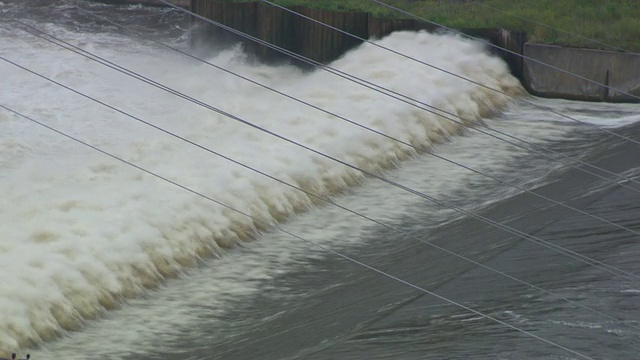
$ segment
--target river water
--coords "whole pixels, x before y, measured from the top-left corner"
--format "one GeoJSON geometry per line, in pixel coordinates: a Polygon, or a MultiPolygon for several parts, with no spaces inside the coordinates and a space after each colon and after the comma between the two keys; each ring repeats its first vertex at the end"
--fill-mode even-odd
{"type": "Polygon", "coordinates": [[[355,49],[329,66],[411,98],[403,102],[320,70],[303,71],[285,64],[268,66],[247,61],[240,45],[208,54],[206,61],[314,105],[315,109],[162,46],[153,40],[189,52],[189,17],[170,9],[95,4],[87,1],[5,1],[0,2],[0,76],[2,83],[0,129],[0,352],[32,353],[32,358],[99,359],[527,359],[636,358],[640,345],[640,234],[640,106],[536,99],[526,95],[501,60],[490,55],[481,44],[451,35],[400,32],[377,42],[516,97],[496,93],[367,44],[355,49]],[[38,37],[37,29],[164,86],[156,87],[38,37]],[[414,106],[424,102],[457,115],[446,119],[414,106]],[[83,9],[144,34],[139,36],[79,9],[83,9]]]}

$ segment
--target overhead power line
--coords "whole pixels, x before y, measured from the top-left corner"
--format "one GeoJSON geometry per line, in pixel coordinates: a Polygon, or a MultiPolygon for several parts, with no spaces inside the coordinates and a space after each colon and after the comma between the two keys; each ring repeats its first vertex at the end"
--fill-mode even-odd
{"type": "MultiPolygon", "coordinates": [[[[615,275],[622,276],[628,279],[640,279],[640,277],[632,273],[625,271],[575,252],[515,229],[503,224],[457,206],[449,204],[424,193],[420,192],[371,172],[361,169],[356,166],[305,145],[262,127],[254,124],[234,115],[158,83],[134,72],[122,68],[117,71],[122,71],[137,79],[159,88],[179,97],[231,119],[268,134],[279,139],[309,151],[315,154],[338,163],[348,168],[384,182],[407,192],[418,196],[444,207],[449,208],[461,214],[469,216],[500,229],[506,232],[560,253],[584,263],[615,275]]],[[[27,68],[15,62],[0,56],[0,60],[7,62],[36,76],[46,80],[115,111],[171,135],[163,129],[90,96],[27,68]]],[[[115,65],[106,65],[110,67],[115,65]]]]}
{"type": "MultiPolygon", "coordinates": [[[[84,51],[92,56],[87,57],[113,69],[126,74],[170,93],[244,124],[305,149],[311,152],[339,163],[347,167],[360,172],[364,174],[378,179],[391,185],[424,198],[441,206],[449,208],[464,215],[470,216],[490,224],[500,227],[505,231],[521,237],[530,241],[538,242],[542,247],[554,248],[558,251],[566,255],[587,263],[591,260],[591,265],[604,269],[600,265],[611,268],[621,271],[623,271],[602,263],[535,237],[518,231],[502,224],[468,211],[456,206],[444,203],[437,199],[362,169],[297,142],[244,120],[236,116],[193,98],[122,67],[84,51]]],[[[44,76],[8,60],[0,57],[1,59],[35,75],[64,87],[71,91],[95,101],[97,100],[44,76]]],[[[100,103],[117,111],[119,110],[101,102],[100,103]]],[[[138,118],[134,118],[139,121],[144,121],[138,118]]],[[[629,273],[626,275],[637,276],[629,273]]],[[[75,52],[73,48],[68,50],[75,52]]],[[[64,47],[61,43],[57,45],[64,47]]]]}
{"type": "Polygon", "coordinates": [[[107,156],[113,159],[121,162],[147,174],[169,183],[181,189],[191,193],[251,219],[255,222],[263,224],[268,227],[271,227],[292,237],[323,250],[359,266],[412,288],[423,293],[427,294],[489,320],[519,332],[562,350],[584,359],[594,359],[586,355],[526,330],[513,325],[465,305],[455,301],[379,269],[373,266],[336,251],[330,248],[306,239],[287,230],[276,224],[266,222],[260,219],[204,194],[179,183],[110,153],[97,147],[34,119],[10,108],[0,103],[2,108],[47,129],[107,156]]]}
{"type": "MultiPolygon", "coordinates": [[[[313,193],[249,166],[220,153],[212,150],[166,130],[144,122],[144,123],[172,136],[224,159],[238,165],[299,191],[360,217],[389,229],[395,231],[427,245],[476,265],[542,292],[558,297],[564,301],[598,314],[617,321],[622,321],[622,320],[555,294],[547,290],[521,280],[503,272],[496,270],[485,265],[434,244],[425,241],[396,228],[340,205],[325,197],[313,193]]],[[[32,34],[85,57],[95,61],[99,58],[101,64],[116,70],[114,67],[120,67],[109,61],[35,28],[18,21],[15,21],[27,27],[44,34],[66,45],[64,46],[51,40],[32,33],[32,34]]],[[[196,58],[186,53],[157,41],[150,39],[150,40],[191,57],[207,63],[206,61],[196,58]]],[[[121,26],[120,27],[136,33],[134,31],[121,26]]],[[[483,175],[482,173],[474,170],[476,172],[483,175]]],[[[127,113],[129,117],[133,116],[127,113]]]]}
{"type": "MultiPolygon", "coordinates": [[[[458,34],[466,38],[472,39],[483,43],[489,46],[527,60],[555,70],[570,76],[607,89],[615,91],[640,101],[640,96],[632,94],[608,85],[589,79],[585,77],[557,67],[537,59],[532,58],[492,43],[483,39],[466,34],[456,29],[440,24],[428,19],[385,3],[379,0],[368,0],[370,1],[397,12],[428,23],[458,34]]],[[[157,0],[166,4],[166,0],[157,0]]],[[[269,3],[267,0],[261,0],[261,1],[269,3]]]]}
{"type": "Polygon", "coordinates": [[[3,108],[7,109],[6,108],[6,107],[3,106],[3,108]]]}
{"type": "MultiPolygon", "coordinates": [[[[267,0],[259,0],[268,4],[320,25],[367,43],[395,54],[427,66],[447,74],[501,94],[525,103],[541,108],[541,105],[526,100],[507,93],[499,89],[493,88],[473,80],[436,66],[416,58],[394,50],[374,42],[307,16],[285,7],[278,5],[267,0]]],[[[640,141],[627,137],[589,123],[576,119],[565,114],[560,113],[545,106],[544,110],[567,119],[574,121],[628,141],[640,145],[640,141]]],[[[585,78],[581,76],[559,68],[555,66],[536,60],[536,62],[556,70],[560,71],[577,78],[591,82],[597,85],[606,87],[609,89],[631,96],[640,100],[640,96],[636,96],[603,84],[585,78]]],[[[507,51],[528,60],[533,60],[528,57],[498,46],[487,41],[466,35],[466,37],[492,45],[504,51],[507,51]]],[[[378,3],[380,2],[376,0],[370,0],[378,3]]],[[[432,23],[441,26],[443,26],[436,23],[432,23]]],[[[452,29],[444,27],[449,30],[453,30],[452,29]]],[[[462,34],[461,31],[455,31],[462,34]]],[[[166,0],[158,0],[163,2],[166,0]]]]}
{"type": "MultiPolygon", "coordinates": [[[[179,53],[197,61],[204,63],[255,85],[276,93],[289,99],[300,103],[349,123],[367,130],[416,150],[416,151],[425,153],[436,158],[493,180],[499,183],[507,185],[518,190],[532,195],[560,206],[629,232],[640,236],[640,232],[618,224],[563,203],[518,185],[503,180],[437,154],[430,151],[428,148],[414,145],[371,128],[339,115],[331,112],[295,97],[241,75],[222,67],[192,55],[186,52],[151,38],[89,11],[79,9],[84,13],[92,15],[100,19],[162,46],[168,49],[179,53]]],[[[44,34],[76,50],[85,52],[85,50],[53,36],[33,27],[18,21],[17,22],[33,30],[44,34]]],[[[41,37],[42,38],[48,41],[48,39],[41,37]]]]}
{"type": "MultiPolygon", "coordinates": [[[[165,4],[174,7],[180,11],[186,12],[197,18],[252,41],[275,50],[293,58],[314,66],[320,69],[390,97],[458,124],[462,123],[449,117],[442,115],[442,113],[455,117],[460,118],[459,116],[450,112],[437,108],[419,100],[398,93],[336,69],[277,46],[202,16],[181,8],[173,6],[169,3],[165,4]],[[438,112],[431,110],[435,108],[438,112]]],[[[621,182],[614,181],[603,176],[586,169],[578,167],[571,163],[574,162],[603,172],[627,182],[632,182],[640,184],[637,180],[603,169],[594,166],[578,159],[574,159],[566,155],[547,148],[541,149],[558,156],[571,162],[566,162],[556,159],[545,153],[537,150],[528,148],[490,133],[480,128],[475,127],[471,127],[471,131],[476,131],[495,138],[515,146],[540,155],[553,161],[559,162],[577,169],[582,172],[592,175],[607,181],[615,182],[616,184],[636,192],[640,191],[621,182]]],[[[539,145],[530,142],[516,137],[490,127],[486,127],[491,131],[506,137],[516,140],[534,148],[541,148],[539,145]]],[[[535,107],[541,108],[546,111],[554,112],[547,107],[531,103],[535,107]]],[[[565,117],[568,115],[560,114],[558,114],[565,117]]],[[[473,80],[467,79],[469,81],[474,82],[473,80]]]]}

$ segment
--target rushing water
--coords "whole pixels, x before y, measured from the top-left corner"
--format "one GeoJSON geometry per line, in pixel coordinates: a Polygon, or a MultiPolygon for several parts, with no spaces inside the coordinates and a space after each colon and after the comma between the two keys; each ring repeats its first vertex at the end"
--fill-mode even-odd
{"type": "Polygon", "coordinates": [[[327,251],[336,251],[523,330],[592,358],[632,358],[639,348],[638,299],[640,187],[636,179],[640,171],[640,145],[601,131],[613,131],[639,141],[640,106],[529,99],[500,59],[490,56],[480,44],[450,35],[401,32],[379,40],[381,44],[534,103],[522,103],[366,44],[352,51],[330,66],[457,115],[463,120],[456,123],[322,71],[304,72],[291,67],[247,64],[239,46],[214,54],[207,61],[412,145],[403,144],[234,77],[77,10],[89,10],[187,52],[188,18],[176,11],[132,6],[108,6],[75,1],[1,1],[0,54],[1,104],[148,171],[144,172],[3,109],[0,117],[0,351],[30,352],[38,359],[58,357],[73,359],[127,358],[242,359],[580,358],[572,353],[424,293],[327,251]],[[10,19],[16,19],[190,97],[191,102],[34,36],[10,19]],[[626,276],[615,275],[469,217],[466,210],[626,271],[626,276]],[[549,291],[545,293],[427,245],[428,241],[549,291]],[[525,189],[628,228],[622,229],[528,193],[525,189]],[[243,120],[320,152],[314,152],[237,121],[243,120]],[[22,69],[9,61],[102,102],[96,102],[22,69]],[[366,175],[333,159],[382,176],[402,188],[366,175]],[[461,211],[429,201],[408,188],[437,199],[461,211]],[[333,200],[342,207],[330,205],[314,195],[333,200]],[[211,110],[207,105],[233,115],[234,119],[211,110]],[[253,169],[236,164],[212,152],[226,156],[253,169]],[[549,108],[581,122],[548,112],[549,108]],[[527,141],[508,140],[505,133],[527,141]],[[168,130],[171,135],[137,120],[168,130]],[[611,172],[586,167],[586,162],[611,172]]]}

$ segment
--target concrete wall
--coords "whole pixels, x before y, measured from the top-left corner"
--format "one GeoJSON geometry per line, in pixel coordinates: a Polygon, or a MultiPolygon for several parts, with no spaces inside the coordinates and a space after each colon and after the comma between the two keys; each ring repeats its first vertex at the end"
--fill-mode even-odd
{"type": "MultiPolygon", "coordinates": [[[[534,44],[526,43],[523,50],[525,56],[581,76],[586,78],[640,97],[640,55],[625,53],[534,44]]],[[[593,101],[624,102],[640,102],[639,100],[624,94],[611,90],[606,87],[594,84],[530,60],[524,59],[524,66],[523,83],[531,93],[538,96],[593,101]]]]}
{"type": "MultiPolygon", "coordinates": [[[[357,45],[359,41],[279,8],[258,2],[241,3],[227,2],[217,2],[205,0],[193,0],[191,5],[194,12],[238,31],[321,63],[327,62],[339,57],[347,50],[357,45]]],[[[202,45],[224,47],[230,44],[242,43],[246,52],[259,57],[261,61],[274,62],[289,60],[290,57],[270,48],[202,20],[194,18],[195,29],[192,33],[192,44],[198,46],[202,45]]],[[[362,13],[332,12],[295,6],[292,10],[361,37],[368,37],[368,14],[362,13]]]]}
{"type": "MultiPolygon", "coordinates": [[[[631,94],[640,96],[640,55],[543,45],[525,43],[527,34],[499,29],[462,29],[464,33],[487,40],[509,52],[491,47],[491,51],[505,60],[513,73],[531,93],[538,96],[593,101],[628,102],[640,102],[640,100],[558,71],[530,60],[523,60],[519,54],[568,71],[631,94]]],[[[340,57],[345,52],[361,43],[361,41],[276,7],[259,2],[231,3],[212,0],[191,0],[191,10],[200,15],[262,40],[321,63],[327,63],[340,57]]],[[[299,7],[290,7],[296,12],[356,35],[365,39],[381,37],[398,30],[437,30],[437,26],[412,19],[377,19],[366,13],[346,12],[335,12],[299,7]]],[[[290,57],[267,47],[245,39],[197,18],[192,18],[196,29],[192,33],[192,46],[202,45],[223,47],[241,42],[248,54],[267,62],[291,61],[290,57]]],[[[300,62],[293,63],[306,68],[310,65],[300,62]]]]}
{"type": "MultiPolygon", "coordinates": [[[[191,11],[241,32],[321,63],[327,63],[341,56],[345,52],[361,43],[361,41],[282,9],[259,2],[219,2],[207,0],[191,0],[191,11]]],[[[407,29],[406,20],[384,22],[380,21],[370,21],[370,14],[353,12],[336,12],[293,6],[291,10],[362,38],[381,35],[397,29],[407,29]]],[[[259,57],[261,61],[272,62],[289,61],[290,57],[268,47],[242,37],[200,19],[194,18],[195,29],[192,33],[192,44],[198,46],[212,46],[225,47],[229,44],[242,43],[246,52],[259,57]]],[[[417,28],[414,20],[410,27],[417,28]]]]}
{"type": "MultiPolygon", "coordinates": [[[[321,63],[331,62],[362,42],[350,36],[303,18],[285,10],[259,2],[232,3],[207,0],[191,0],[191,8],[193,12],[244,33],[321,63]]],[[[291,10],[364,39],[379,38],[399,30],[438,30],[437,26],[413,19],[378,19],[366,13],[354,12],[337,12],[294,6],[291,10]]],[[[203,45],[224,47],[228,44],[243,43],[247,53],[254,55],[262,61],[271,62],[290,61],[290,57],[210,24],[200,19],[194,18],[193,22],[196,30],[192,32],[192,45],[199,47],[203,45]]],[[[522,32],[510,32],[499,29],[473,29],[465,32],[485,39],[500,46],[519,53],[526,38],[522,32]]],[[[522,74],[522,62],[520,58],[503,51],[492,49],[497,54],[505,59],[516,76],[522,74]]],[[[298,61],[297,65],[308,66],[298,61]]]]}

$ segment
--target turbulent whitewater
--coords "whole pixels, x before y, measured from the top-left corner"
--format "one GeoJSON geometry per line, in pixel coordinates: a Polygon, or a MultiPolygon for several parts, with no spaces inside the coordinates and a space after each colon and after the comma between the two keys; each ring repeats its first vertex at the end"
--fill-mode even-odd
{"type": "MultiPolygon", "coordinates": [[[[228,206],[251,215],[252,219],[81,145],[5,110],[0,111],[0,220],[0,349],[7,350],[57,337],[68,330],[77,329],[108,310],[196,264],[200,259],[223,255],[228,248],[253,238],[255,234],[321,203],[317,199],[145,125],[3,61],[0,66],[3,90],[1,104],[228,206]]],[[[131,78],[3,23],[0,29],[0,56],[235,160],[318,195],[336,195],[365,179],[362,173],[131,78]]],[[[415,99],[460,115],[463,126],[321,71],[307,73],[288,66],[247,65],[239,48],[220,53],[207,60],[422,149],[428,149],[480,123],[485,116],[498,113],[509,103],[507,97],[364,44],[330,65],[335,68],[415,99]]],[[[175,53],[135,39],[101,33],[75,32],[57,25],[42,24],[43,30],[237,117],[367,171],[378,172],[392,168],[416,154],[416,150],[290,100],[175,53]]],[[[450,35],[399,32],[378,41],[382,45],[510,94],[521,93],[521,88],[501,60],[488,54],[482,45],[450,35]]]]}

